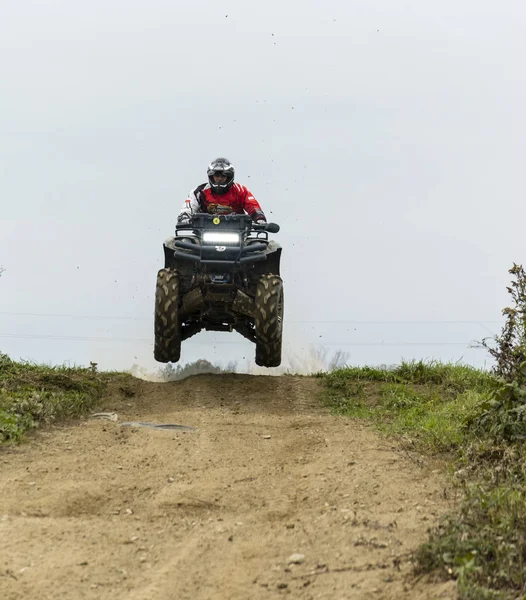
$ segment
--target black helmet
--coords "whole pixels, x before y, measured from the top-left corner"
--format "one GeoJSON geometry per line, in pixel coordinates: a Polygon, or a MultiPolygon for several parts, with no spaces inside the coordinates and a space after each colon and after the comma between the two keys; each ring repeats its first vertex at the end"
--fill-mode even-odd
{"type": "Polygon", "coordinates": [[[228,159],[222,157],[218,157],[209,164],[207,172],[209,183],[214,194],[224,194],[230,189],[234,182],[235,169],[228,159]],[[227,179],[224,183],[219,184],[214,182],[213,177],[215,173],[220,173],[226,175],[227,179]]]}

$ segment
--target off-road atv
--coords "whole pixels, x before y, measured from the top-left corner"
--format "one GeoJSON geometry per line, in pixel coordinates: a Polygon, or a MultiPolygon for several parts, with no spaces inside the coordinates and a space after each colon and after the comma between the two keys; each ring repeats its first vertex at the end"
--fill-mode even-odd
{"type": "Polygon", "coordinates": [[[284,301],[283,284],[280,274],[281,247],[267,236],[280,230],[277,224],[256,225],[248,215],[214,215],[200,213],[195,215],[190,223],[177,225],[174,240],[164,245],[165,267],[158,272],[155,305],[155,335],[154,356],[157,361],[175,363],[180,359],[181,342],[203,330],[237,332],[256,344],[255,363],[265,367],[275,367],[281,364],[284,301]]]}

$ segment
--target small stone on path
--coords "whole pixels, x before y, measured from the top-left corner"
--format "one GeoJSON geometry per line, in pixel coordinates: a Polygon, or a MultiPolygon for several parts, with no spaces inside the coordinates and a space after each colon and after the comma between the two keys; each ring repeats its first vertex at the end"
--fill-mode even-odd
{"type": "Polygon", "coordinates": [[[301,564],[303,563],[305,559],[305,555],[297,553],[293,554],[289,557],[288,562],[290,564],[301,564]]]}

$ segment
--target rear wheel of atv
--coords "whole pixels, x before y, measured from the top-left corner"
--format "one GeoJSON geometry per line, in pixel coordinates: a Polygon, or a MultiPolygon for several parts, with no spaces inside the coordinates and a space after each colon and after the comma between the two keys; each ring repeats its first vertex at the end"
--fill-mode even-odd
{"type": "Polygon", "coordinates": [[[156,291],[154,327],[155,331],[154,357],[156,361],[165,363],[170,362],[176,363],[180,358],[181,348],[181,329],[179,319],[179,274],[173,270],[165,268],[158,271],[156,291]]]}
{"type": "Polygon", "coordinates": [[[282,345],[282,334],[284,302],[283,282],[279,276],[266,274],[260,277],[257,287],[255,302],[256,365],[267,367],[275,367],[281,365],[282,345]]]}

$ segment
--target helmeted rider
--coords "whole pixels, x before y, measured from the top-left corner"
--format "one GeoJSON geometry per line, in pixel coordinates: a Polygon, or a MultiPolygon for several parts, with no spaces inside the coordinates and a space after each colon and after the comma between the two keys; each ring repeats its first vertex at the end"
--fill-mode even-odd
{"type": "Polygon", "coordinates": [[[221,214],[242,214],[247,213],[251,216],[253,221],[259,224],[266,224],[266,217],[258,202],[247,187],[234,181],[235,171],[234,167],[229,160],[223,157],[218,157],[210,163],[207,170],[208,182],[200,185],[190,192],[179,214],[178,219],[179,224],[190,222],[193,214],[198,213],[221,214]]]}

